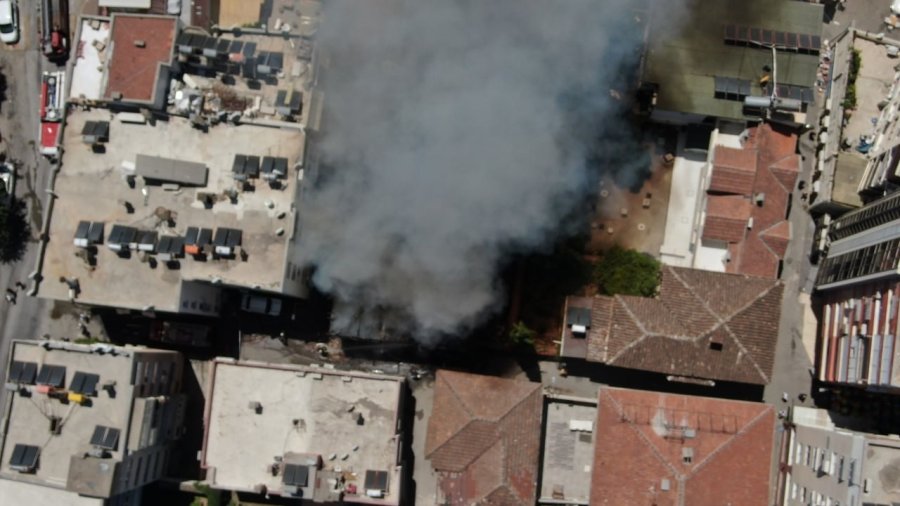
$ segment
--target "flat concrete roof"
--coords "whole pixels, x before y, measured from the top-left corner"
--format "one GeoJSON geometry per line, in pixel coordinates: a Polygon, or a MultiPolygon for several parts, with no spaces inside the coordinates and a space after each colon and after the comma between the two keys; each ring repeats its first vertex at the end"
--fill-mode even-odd
{"type": "MultiPolygon", "coordinates": [[[[387,471],[389,476],[385,498],[371,504],[398,504],[400,487],[398,419],[404,380],[400,377],[355,373],[325,369],[216,359],[206,409],[204,447],[201,465],[208,468],[207,480],[211,486],[221,489],[250,491],[262,483],[270,494],[280,494],[283,487],[281,475],[273,476],[270,469],[276,458],[290,453],[321,454],[324,470],[343,472],[346,483],[355,485],[364,497],[363,481],[367,470],[387,471]],[[253,402],[260,403],[259,413],[249,405],[253,402]]],[[[354,502],[354,495],[345,494],[345,501],[354,502]]]]}
{"type": "Polygon", "coordinates": [[[192,83],[201,89],[215,92],[233,93],[240,97],[259,101],[259,114],[263,117],[273,116],[276,112],[276,104],[279,91],[299,93],[301,97],[301,111],[295,120],[304,125],[317,121],[310,115],[314,112],[312,104],[314,72],[307,53],[309,52],[308,41],[301,39],[290,39],[280,36],[243,33],[238,37],[229,32],[223,32],[217,39],[222,40],[240,41],[245,46],[255,45],[255,54],[259,55],[264,52],[281,53],[283,57],[283,67],[276,79],[268,80],[261,78],[251,80],[245,77],[229,75],[224,79],[220,77],[209,77],[208,74],[198,75],[189,65],[184,65],[183,69],[188,77],[182,80],[192,83]]]}
{"type": "Polygon", "coordinates": [[[240,191],[235,205],[225,195],[225,191],[237,188],[231,173],[235,154],[286,157],[290,167],[303,159],[304,135],[301,131],[246,125],[222,125],[211,127],[208,134],[192,127],[187,119],[173,117],[154,126],[123,123],[120,117],[103,108],[87,111],[74,110],[68,115],[61,170],[56,181],[55,191],[57,195],[50,227],[50,238],[44,264],[40,296],[66,300],[69,296],[68,286],[58,281],[59,277],[78,278],[81,292],[76,299],[82,303],[137,309],[153,306],[157,311],[187,311],[180,305],[184,281],[212,282],[217,280],[226,285],[281,292],[285,281],[287,246],[294,229],[295,215],[293,208],[297,176],[292,169],[278,190],[257,179],[254,191],[240,191]],[[227,228],[243,230],[242,250],[247,258],[196,260],[190,256],[182,259],[176,270],[160,262],[155,268],[134,254],[124,259],[105,245],[97,246],[96,263],[93,267],[77,256],[73,240],[78,223],[83,220],[104,222],[107,236],[115,223],[165,234],[184,235],[188,227],[227,228]],[[203,163],[209,168],[207,186],[202,188],[181,188],[170,191],[158,186],[145,186],[148,195],[144,198],[140,177],[132,189],[124,178],[131,170],[122,166],[133,164],[139,154],[158,156],[203,163]],[[81,132],[85,121],[105,120],[110,122],[109,142],[105,144],[105,153],[97,154],[81,140],[81,132]],[[174,211],[174,226],[160,219],[157,210],[174,211]],[[212,194],[213,206],[207,210],[197,194],[212,194]],[[282,237],[276,234],[278,228],[285,229],[282,237]],[[132,214],[126,207],[126,202],[132,206],[132,214]]]}
{"type": "Polygon", "coordinates": [[[6,430],[0,463],[0,477],[51,487],[66,488],[71,456],[88,451],[93,430],[98,425],[119,429],[121,434],[117,449],[110,451],[112,462],[121,461],[132,411],[133,387],[131,379],[133,370],[133,352],[126,348],[118,348],[121,352],[116,354],[91,352],[92,346],[57,342],[47,350],[40,341],[13,341],[9,360],[36,363],[39,371],[45,364],[65,367],[64,385],[68,388],[76,372],[99,374],[96,396],[90,398],[90,404],[64,403],[35,392],[28,396],[12,393],[7,397],[6,430]],[[40,449],[39,464],[35,472],[22,474],[10,468],[9,462],[16,444],[36,446],[40,449]],[[59,417],[63,427],[58,435],[50,435],[50,417],[59,417]],[[101,390],[102,382],[115,381],[115,397],[101,390]]]}
{"type": "Polygon", "coordinates": [[[74,54],[74,59],[69,96],[75,99],[83,98],[89,100],[97,100],[102,98],[104,70],[108,55],[107,49],[109,45],[110,23],[109,18],[91,17],[82,17],[80,21],[79,38],[77,49],[74,54]],[[101,52],[98,48],[102,48],[101,52]]]}
{"type": "Polygon", "coordinates": [[[865,462],[862,467],[862,478],[870,484],[868,492],[864,495],[866,504],[870,503],[877,504],[895,504],[900,502],[900,476],[897,472],[900,461],[900,439],[896,436],[886,437],[882,436],[866,435],[865,462]]]}
{"type": "Polygon", "coordinates": [[[662,263],[680,267],[692,267],[693,259],[692,244],[696,242],[696,225],[697,209],[702,200],[703,179],[707,164],[707,153],[684,149],[684,134],[679,134],[678,147],[672,173],[671,187],[666,218],[664,240],[660,250],[660,259],[662,263]]]}
{"type": "Polygon", "coordinates": [[[595,401],[587,400],[576,402],[553,398],[547,400],[546,416],[544,422],[542,477],[540,488],[540,501],[550,500],[565,501],[565,504],[589,504],[594,456],[593,429],[597,415],[597,406],[595,401]],[[584,426],[589,426],[590,430],[574,430],[570,423],[574,421],[584,426]]]}
{"type": "Polygon", "coordinates": [[[47,504],[61,506],[104,506],[104,499],[81,496],[65,490],[5,479],[0,476],[0,494],[5,504],[18,505],[28,505],[47,504]]]}
{"type": "Polygon", "coordinates": [[[858,192],[859,183],[863,176],[867,167],[868,161],[865,157],[857,153],[851,152],[845,152],[838,155],[832,185],[832,200],[838,203],[854,207],[861,207],[863,204],[858,192]]]}
{"type": "MultiPolygon", "coordinates": [[[[740,119],[744,117],[742,102],[715,98],[715,76],[749,80],[751,84],[751,95],[765,95],[758,83],[763,74],[762,67],[766,65],[772,66],[772,52],[763,48],[726,45],[724,41],[724,26],[728,24],[810,35],[821,35],[822,6],[809,3],[778,0],[760,0],[753,2],[733,2],[729,0],[702,0],[694,3],[688,12],[674,15],[683,18],[672,23],[672,9],[658,8],[650,10],[650,20],[642,81],[660,85],[656,109],[707,116],[740,119]]],[[[779,51],[777,58],[777,83],[813,87],[819,60],[819,56],[779,51]]]]}
{"type": "Polygon", "coordinates": [[[157,84],[160,64],[169,64],[172,58],[174,43],[177,34],[178,24],[177,18],[165,16],[119,14],[112,16],[111,37],[111,44],[104,97],[111,100],[116,93],[121,93],[124,100],[151,102],[157,95],[157,84]]]}

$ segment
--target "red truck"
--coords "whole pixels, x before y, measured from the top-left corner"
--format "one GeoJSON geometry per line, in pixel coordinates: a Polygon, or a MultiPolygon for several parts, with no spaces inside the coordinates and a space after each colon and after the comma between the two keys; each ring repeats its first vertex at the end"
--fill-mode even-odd
{"type": "Polygon", "coordinates": [[[52,60],[63,60],[67,58],[69,47],[68,35],[69,31],[69,0],[42,0],[41,9],[42,24],[41,29],[41,48],[45,56],[52,60]]]}
{"type": "Polygon", "coordinates": [[[58,157],[60,142],[62,122],[65,104],[65,88],[64,84],[65,72],[61,71],[44,71],[41,79],[40,108],[40,154],[52,159],[58,157]]]}

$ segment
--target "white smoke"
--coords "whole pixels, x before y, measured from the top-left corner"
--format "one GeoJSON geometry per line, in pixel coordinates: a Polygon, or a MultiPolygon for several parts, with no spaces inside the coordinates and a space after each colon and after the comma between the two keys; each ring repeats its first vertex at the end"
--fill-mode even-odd
{"type": "Polygon", "coordinates": [[[564,217],[580,204],[598,176],[597,160],[638,158],[639,149],[625,120],[627,104],[616,100],[610,91],[635,84],[627,70],[638,62],[643,26],[628,0],[328,0],[317,40],[322,57],[319,86],[324,93],[325,112],[322,131],[311,148],[319,162],[318,182],[301,203],[302,248],[307,262],[315,267],[314,284],[337,299],[335,328],[352,327],[362,308],[376,308],[391,328],[432,343],[436,337],[461,334],[504,306],[497,272],[508,255],[537,249],[556,238],[564,217]]]}

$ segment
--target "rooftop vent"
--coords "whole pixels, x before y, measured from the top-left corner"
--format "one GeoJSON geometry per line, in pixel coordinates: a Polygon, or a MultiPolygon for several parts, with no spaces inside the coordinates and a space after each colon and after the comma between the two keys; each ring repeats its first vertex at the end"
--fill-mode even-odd
{"type": "Polygon", "coordinates": [[[141,39],[135,39],[134,42],[134,46],[140,48],[145,48],[146,46],[146,41],[141,39]]]}
{"type": "Polygon", "coordinates": [[[660,487],[662,491],[669,491],[671,488],[671,484],[669,479],[663,479],[662,478],[661,483],[660,487]]]}
{"type": "Polygon", "coordinates": [[[693,461],[694,452],[693,448],[689,447],[682,447],[682,455],[683,463],[687,464],[691,464],[693,461]]]}
{"type": "Polygon", "coordinates": [[[257,414],[261,414],[263,410],[262,404],[258,401],[250,401],[248,404],[248,408],[252,410],[257,414]]]}

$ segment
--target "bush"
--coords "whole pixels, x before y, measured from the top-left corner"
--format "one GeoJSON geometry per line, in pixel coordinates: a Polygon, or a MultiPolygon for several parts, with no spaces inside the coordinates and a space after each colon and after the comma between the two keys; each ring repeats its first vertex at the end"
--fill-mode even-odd
{"type": "Polygon", "coordinates": [[[632,250],[628,250],[615,246],[606,252],[601,260],[595,267],[594,278],[602,293],[608,295],[623,294],[650,297],[655,295],[660,276],[660,263],[648,255],[632,250]]]}
{"type": "Polygon", "coordinates": [[[848,75],[847,87],[844,99],[842,102],[842,107],[846,109],[854,109],[857,104],[857,98],[855,85],[861,65],[861,54],[859,50],[854,48],[851,53],[851,57],[848,75]]]}
{"type": "Polygon", "coordinates": [[[537,332],[527,326],[522,320],[514,324],[509,333],[509,340],[514,345],[522,347],[533,347],[535,342],[536,333],[537,332]]]}

